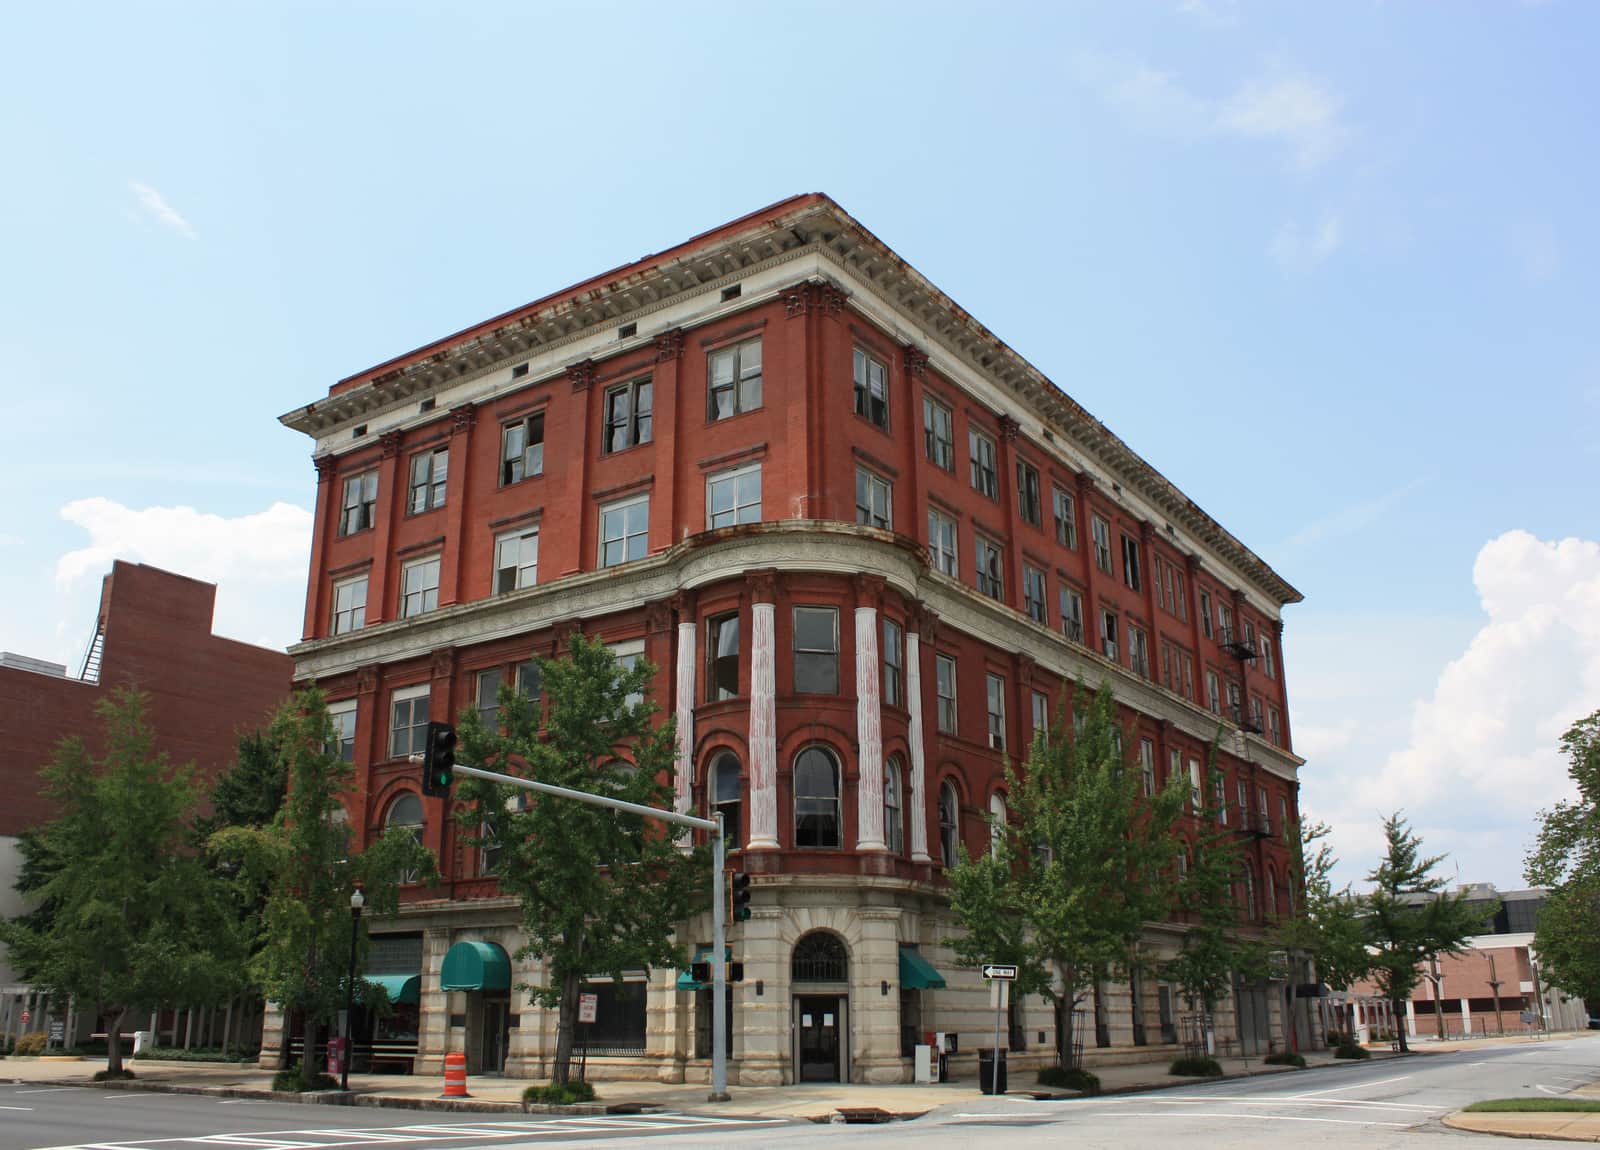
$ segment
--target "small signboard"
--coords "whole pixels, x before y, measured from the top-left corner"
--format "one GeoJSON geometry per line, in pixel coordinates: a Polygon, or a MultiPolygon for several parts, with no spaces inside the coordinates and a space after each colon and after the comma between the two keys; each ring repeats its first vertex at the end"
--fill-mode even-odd
{"type": "Polygon", "coordinates": [[[997,964],[990,963],[982,966],[982,974],[985,979],[1010,981],[1018,978],[1018,969],[1017,965],[997,964]]]}
{"type": "Polygon", "coordinates": [[[1537,1017],[1536,1012],[1529,1010],[1524,1010],[1520,1012],[1520,1021],[1524,1024],[1531,1024],[1535,1022],[1537,1017]]]}
{"type": "Polygon", "coordinates": [[[579,995],[579,1009],[578,1022],[593,1024],[596,1020],[598,995],[590,993],[585,993],[579,995]]]}
{"type": "Polygon", "coordinates": [[[53,1046],[64,1044],[66,1031],[65,1020],[61,1019],[54,1019],[49,1022],[48,1033],[48,1042],[53,1046]]]}

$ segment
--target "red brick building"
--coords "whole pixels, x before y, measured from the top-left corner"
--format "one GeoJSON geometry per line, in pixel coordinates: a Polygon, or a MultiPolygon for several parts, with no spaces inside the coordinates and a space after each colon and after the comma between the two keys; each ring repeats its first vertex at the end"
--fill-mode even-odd
{"type": "MultiPolygon", "coordinates": [[[[211,630],[216,586],[145,565],[117,561],[103,580],[93,643],[78,677],[70,677],[63,666],[10,654],[0,655],[0,739],[11,751],[1,768],[9,781],[10,800],[0,811],[0,915],[13,916],[23,908],[13,888],[19,865],[15,836],[49,818],[52,812],[40,790],[38,771],[65,736],[80,735],[95,756],[103,752],[96,704],[119,686],[132,685],[149,695],[146,717],[157,736],[157,746],[175,762],[193,762],[206,777],[225,769],[236,757],[236,731],[261,724],[289,692],[293,664],[288,655],[213,635],[211,630]]],[[[21,1003],[28,993],[5,964],[0,950],[0,1037],[19,1032],[21,1003]]],[[[43,1011],[34,1009],[35,1023],[42,1023],[43,1011]]]]}
{"type": "MultiPolygon", "coordinates": [[[[733,991],[733,1066],[738,1081],[901,1080],[910,1074],[906,1039],[930,1030],[963,1033],[969,1050],[989,1023],[975,974],[951,967],[942,865],[958,843],[985,850],[988,812],[1004,811],[1003,767],[1070,698],[1075,680],[1112,682],[1135,743],[1128,752],[1153,782],[1197,771],[1221,722],[1232,817],[1249,836],[1248,913],[1258,920],[1288,908],[1286,828],[1295,814],[1298,759],[1290,750],[1279,610],[1299,593],[1108,430],[824,195],[796,197],[343,380],[283,421],[316,439],[317,511],[303,644],[293,649],[298,675],[327,689],[362,781],[351,812],[362,837],[403,822],[439,853],[444,887],[414,894],[400,920],[382,925],[376,967],[410,988],[422,1064],[464,1047],[475,1064],[540,1075],[554,1047],[553,1025],[496,986],[452,983],[452,947],[494,947],[496,970],[519,945],[513,908],[404,760],[424,721],[492,702],[494,689],[577,628],[656,665],[655,698],[680,721],[679,806],[723,809],[739,831],[734,864],[755,876],[754,918],[732,930],[746,980],[733,991]]],[[[652,972],[631,989],[602,987],[603,1073],[680,1077],[705,1073],[709,994],[673,972],[652,972]]],[[[1100,1039],[1111,1047],[1159,1046],[1172,1030],[1172,993],[1152,978],[1097,995],[1100,1039]]],[[[1254,988],[1241,1000],[1240,1037],[1252,1047],[1283,1042],[1280,988],[1254,988]]],[[[1042,1002],[1013,1010],[1013,1047],[1049,1050],[1052,1022],[1042,1002]]],[[[709,922],[692,922],[684,938],[709,944],[709,922]]]]}

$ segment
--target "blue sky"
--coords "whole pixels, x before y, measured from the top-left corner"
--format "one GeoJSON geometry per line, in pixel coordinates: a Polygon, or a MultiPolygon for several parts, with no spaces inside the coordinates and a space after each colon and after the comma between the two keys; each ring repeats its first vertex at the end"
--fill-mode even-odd
{"type": "Polygon", "coordinates": [[[313,479],[308,442],[275,421],[343,375],[795,192],[824,190],[1097,415],[1307,594],[1287,615],[1287,674],[1308,812],[1331,820],[1350,875],[1371,867],[1380,813],[1404,805],[1432,848],[1451,851],[1463,878],[1516,886],[1533,810],[1559,796],[1564,774],[1552,748],[1563,726],[1600,705],[1600,548],[1593,476],[1600,451],[1600,340],[1596,333],[1597,86],[1590,57],[1600,10],[1567,2],[1266,4],[1166,0],[1108,4],[30,5],[10,12],[0,105],[7,171],[0,197],[0,394],[13,431],[0,536],[0,648],[76,664],[89,637],[98,577],[116,554],[219,580],[219,629],[280,647],[298,637],[313,479]]]}

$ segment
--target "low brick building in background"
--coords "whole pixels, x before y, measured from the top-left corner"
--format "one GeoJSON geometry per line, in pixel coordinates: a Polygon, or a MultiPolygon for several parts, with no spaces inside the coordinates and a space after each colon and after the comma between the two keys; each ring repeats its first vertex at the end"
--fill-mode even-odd
{"type": "MultiPolygon", "coordinates": [[[[93,641],[76,677],[65,666],[10,653],[0,653],[0,739],[10,751],[0,765],[10,799],[0,810],[0,916],[12,917],[24,908],[14,888],[20,870],[19,834],[51,817],[50,805],[41,793],[38,772],[65,736],[81,735],[94,756],[104,751],[95,706],[117,688],[132,684],[149,696],[146,718],[156,734],[156,746],[175,762],[193,762],[207,779],[227,768],[235,757],[237,731],[261,725],[288,693],[293,664],[286,654],[212,634],[215,585],[140,564],[116,561],[103,581],[93,641]]],[[[21,984],[0,947],[0,1041],[45,1027],[45,1009],[29,987],[21,984]],[[20,1020],[27,1007],[30,1023],[20,1020]]]]}

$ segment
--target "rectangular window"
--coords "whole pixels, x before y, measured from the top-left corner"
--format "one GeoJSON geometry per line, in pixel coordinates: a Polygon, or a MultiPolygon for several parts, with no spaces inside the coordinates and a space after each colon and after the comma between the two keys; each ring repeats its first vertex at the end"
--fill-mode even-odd
{"type": "Polygon", "coordinates": [[[1153,591],[1156,604],[1162,607],[1168,607],[1163,576],[1168,567],[1160,554],[1156,553],[1152,557],[1153,575],[1153,591]]]}
{"type": "Polygon", "coordinates": [[[925,454],[935,465],[947,471],[954,471],[954,443],[953,418],[950,409],[928,396],[924,396],[923,403],[925,454]]]}
{"type": "Polygon", "coordinates": [[[714,422],[762,407],[762,344],[759,338],[738,345],[713,351],[708,358],[708,419],[714,422]]]}
{"type": "MultiPolygon", "coordinates": [[[[644,657],[644,641],[640,639],[608,645],[608,648],[615,657],[619,675],[632,671],[644,657]]],[[[623,707],[629,709],[640,706],[644,700],[643,690],[630,692],[624,696],[623,707]]]]}
{"type": "Polygon", "coordinates": [[[1268,712],[1268,730],[1271,743],[1282,746],[1281,719],[1279,710],[1275,707],[1269,707],[1268,712]]]}
{"type": "Polygon", "coordinates": [[[1248,784],[1244,778],[1240,777],[1236,780],[1237,796],[1237,802],[1239,814],[1239,826],[1248,827],[1250,811],[1248,784]]]}
{"type": "Polygon", "coordinates": [[[997,600],[1004,600],[1003,583],[1000,547],[981,536],[975,536],[976,574],[977,588],[980,592],[997,600]]]}
{"type": "Polygon", "coordinates": [[[1113,573],[1112,558],[1110,543],[1110,523],[1100,515],[1092,515],[1091,524],[1095,561],[1097,566],[1106,573],[1113,573]]]}
{"type": "Polygon", "coordinates": [[[1198,759],[1190,758],[1188,762],[1188,769],[1190,784],[1190,797],[1191,807],[1195,814],[1199,814],[1202,808],[1201,769],[1198,759]]]}
{"type": "Polygon", "coordinates": [[[986,674],[986,705],[989,747],[996,750],[1005,750],[1005,710],[1004,706],[1005,682],[1002,677],[992,674],[986,674]]]}
{"type": "Polygon", "coordinates": [[[1259,732],[1264,730],[1262,701],[1259,696],[1251,695],[1249,702],[1250,716],[1253,727],[1259,732]]]}
{"type": "Polygon", "coordinates": [[[734,612],[711,618],[708,622],[709,691],[708,698],[712,701],[734,698],[739,694],[740,656],[740,634],[738,613],[734,612]]]}
{"type": "Polygon", "coordinates": [[[1049,745],[1049,704],[1048,697],[1044,692],[1035,691],[1031,692],[1031,707],[1032,735],[1035,740],[1043,740],[1045,745],[1049,745]]]}
{"type": "Polygon", "coordinates": [[[1208,639],[1214,638],[1213,630],[1211,597],[1208,591],[1202,589],[1199,593],[1199,599],[1200,619],[1204,636],[1208,639]]]}
{"type": "Polygon", "coordinates": [[[517,665],[515,676],[515,692],[522,697],[531,700],[541,698],[541,689],[540,668],[537,660],[528,660],[517,665]]]}
{"type": "Polygon", "coordinates": [[[357,709],[357,700],[346,700],[335,702],[330,702],[327,709],[333,729],[333,736],[329,751],[338,755],[341,760],[347,763],[354,762],[357,709]]]}
{"type": "Polygon", "coordinates": [[[604,397],[604,427],[603,452],[608,454],[652,441],[653,388],[651,380],[647,378],[609,388],[604,397]]]}
{"type": "Polygon", "coordinates": [[[493,730],[498,724],[498,693],[503,677],[500,667],[478,672],[475,682],[475,708],[480,721],[486,728],[493,730]]]}
{"type": "Polygon", "coordinates": [[[340,520],[339,535],[344,536],[372,527],[375,521],[375,508],[378,485],[378,471],[372,470],[346,479],[340,520]]]}
{"type": "Polygon", "coordinates": [[[935,569],[950,576],[958,577],[957,539],[957,529],[955,521],[936,510],[929,509],[928,516],[929,552],[931,562],[935,569]]]}
{"type": "Polygon", "coordinates": [[[498,536],[496,540],[494,593],[500,594],[535,585],[537,578],[539,531],[536,526],[498,536]]]}
{"type": "Polygon", "coordinates": [[[332,634],[336,635],[359,630],[364,626],[368,587],[368,576],[362,576],[334,583],[333,598],[332,634]]]}
{"type": "Polygon", "coordinates": [[[1217,621],[1219,630],[1222,637],[1221,641],[1225,643],[1231,642],[1235,638],[1233,623],[1233,613],[1231,607],[1218,602],[1217,609],[1217,621]]]}
{"type": "Polygon", "coordinates": [[[1258,830],[1264,834],[1271,834],[1269,800],[1267,790],[1263,787],[1258,786],[1256,790],[1257,804],[1258,830]]]}
{"type": "Polygon", "coordinates": [[[436,609],[438,604],[440,557],[436,555],[405,564],[402,570],[401,607],[401,618],[408,618],[436,609]]]}
{"type": "Polygon", "coordinates": [[[1169,766],[1168,781],[1180,775],[1182,771],[1182,759],[1181,750],[1172,747],[1169,751],[1169,766]]]}
{"type": "Polygon", "coordinates": [[[1155,750],[1153,741],[1149,739],[1140,739],[1139,755],[1142,793],[1146,796],[1152,795],[1155,790],[1155,750]]]}
{"type": "Polygon", "coordinates": [[[600,512],[600,566],[604,568],[643,558],[647,553],[649,499],[646,495],[604,506],[600,512]]]}
{"type": "Polygon", "coordinates": [[[838,692],[838,650],[837,609],[829,607],[795,607],[793,611],[794,689],[796,693],[833,694],[838,692]]]}
{"type": "Polygon", "coordinates": [[[1241,691],[1238,684],[1230,681],[1226,686],[1226,690],[1228,709],[1228,717],[1236,724],[1242,724],[1244,716],[1241,691]]]}
{"type": "Polygon", "coordinates": [[[1219,715],[1221,711],[1220,698],[1220,687],[1217,673],[1207,670],[1205,674],[1205,680],[1207,695],[1207,704],[1210,711],[1219,715]]]}
{"type": "Polygon", "coordinates": [[[1171,645],[1163,641],[1161,645],[1162,659],[1162,672],[1161,681],[1169,690],[1174,689],[1174,674],[1175,652],[1171,645]]]}
{"type": "Polygon", "coordinates": [[[1190,654],[1185,653],[1181,655],[1182,665],[1182,692],[1184,697],[1192,701],[1194,697],[1193,662],[1190,654]]]}
{"type": "Polygon", "coordinates": [[[1227,826],[1229,821],[1226,785],[1226,777],[1218,770],[1212,781],[1212,800],[1216,810],[1216,816],[1218,824],[1227,826]]]}
{"type": "Polygon", "coordinates": [[[1044,572],[1025,564],[1024,569],[1024,588],[1025,608],[1028,615],[1042,625],[1047,625],[1046,590],[1046,580],[1044,572]]]}
{"type": "Polygon", "coordinates": [[[1052,496],[1055,538],[1058,543],[1070,549],[1076,549],[1077,542],[1075,514],[1075,501],[1072,495],[1058,487],[1053,487],[1052,496]]]}
{"type": "Polygon", "coordinates": [[[1064,586],[1059,589],[1062,631],[1071,641],[1080,643],[1084,642],[1083,623],[1083,604],[1081,594],[1074,589],[1064,586]]]}
{"type": "Polygon", "coordinates": [[[1121,538],[1123,565],[1123,578],[1126,586],[1135,591],[1142,590],[1142,578],[1139,545],[1137,540],[1124,533],[1121,538]]]}
{"type": "Polygon", "coordinates": [[[1035,526],[1041,525],[1041,495],[1039,473],[1034,467],[1018,459],[1016,466],[1018,507],[1023,520],[1035,526]]]}
{"type": "Polygon", "coordinates": [[[1264,632],[1259,637],[1259,644],[1260,660],[1258,665],[1263,673],[1269,678],[1275,678],[1275,670],[1273,644],[1272,639],[1264,632]]]}
{"type": "Polygon", "coordinates": [[[430,686],[422,685],[395,690],[391,696],[390,757],[398,758],[425,750],[427,724],[429,720],[429,704],[430,686]]]}
{"type": "Polygon", "coordinates": [[[903,678],[904,668],[903,632],[899,623],[886,618],[882,625],[882,700],[885,705],[899,707],[904,704],[903,678]]]}
{"type": "Polygon", "coordinates": [[[863,468],[857,467],[855,479],[856,503],[856,523],[885,530],[892,530],[892,488],[889,481],[863,468]]]}
{"type": "Polygon", "coordinates": [[[545,417],[542,411],[522,420],[504,425],[502,432],[501,485],[507,485],[542,474],[544,458],[544,433],[545,417]]]}
{"type": "Polygon", "coordinates": [[[1279,805],[1280,825],[1279,823],[1280,831],[1287,841],[1290,835],[1291,827],[1286,796],[1280,796],[1279,805]]]}
{"type": "Polygon", "coordinates": [[[875,425],[886,430],[888,429],[887,371],[882,363],[859,348],[853,352],[854,409],[856,414],[866,418],[875,425]]]}
{"type": "Polygon", "coordinates": [[[996,449],[993,440],[975,429],[969,429],[969,449],[971,476],[971,486],[982,494],[992,499],[997,498],[997,476],[996,449]]]}
{"type": "Polygon", "coordinates": [[[1135,672],[1146,679],[1150,678],[1150,664],[1146,632],[1139,628],[1131,625],[1128,628],[1128,635],[1130,658],[1130,665],[1135,672]]]}
{"type": "Polygon", "coordinates": [[[413,515],[445,505],[448,468],[448,448],[443,447],[419,453],[411,457],[409,511],[413,515]]]}
{"type": "Polygon", "coordinates": [[[956,662],[953,656],[938,654],[936,658],[937,729],[942,733],[957,734],[957,689],[956,662]]]}
{"type": "Polygon", "coordinates": [[[762,516],[762,469],[760,463],[710,475],[707,480],[707,529],[717,529],[742,524],[760,523],[762,516]]]}
{"type": "Polygon", "coordinates": [[[1116,615],[1109,611],[1101,610],[1101,633],[1103,654],[1113,662],[1119,661],[1118,632],[1118,620],[1116,615]]]}

